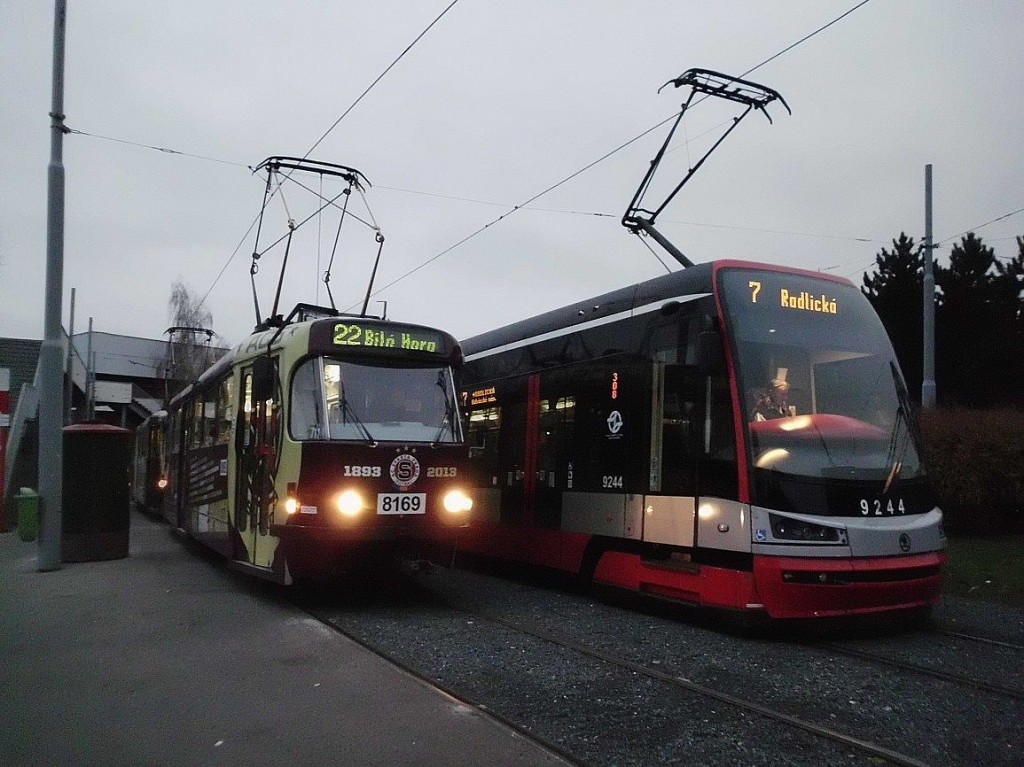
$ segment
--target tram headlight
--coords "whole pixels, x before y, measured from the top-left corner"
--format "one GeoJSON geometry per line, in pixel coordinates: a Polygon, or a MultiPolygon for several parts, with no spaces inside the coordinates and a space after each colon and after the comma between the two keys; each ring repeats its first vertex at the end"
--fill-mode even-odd
{"type": "Polygon", "coordinates": [[[473,504],[472,500],[466,493],[458,489],[449,491],[444,497],[443,502],[444,507],[447,511],[452,513],[467,512],[471,510],[473,504]]]}
{"type": "Polygon", "coordinates": [[[299,502],[296,498],[292,497],[288,497],[286,500],[284,505],[286,513],[289,515],[294,515],[298,511],[300,506],[299,502]]]}
{"type": "Polygon", "coordinates": [[[339,495],[336,502],[339,510],[342,514],[348,517],[353,517],[359,514],[364,507],[364,502],[362,497],[356,490],[346,490],[339,495]]]}
{"type": "Polygon", "coordinates": [[[777,540],[793,541],[813,543],[846,543],[846,537],[845,530],[796,519],[769,514],[769,519],[773,537],[777,540]]]}

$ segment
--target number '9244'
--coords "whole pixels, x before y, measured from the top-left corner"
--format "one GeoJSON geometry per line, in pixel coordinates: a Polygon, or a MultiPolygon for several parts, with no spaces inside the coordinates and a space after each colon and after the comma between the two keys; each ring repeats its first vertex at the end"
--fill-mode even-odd
{"type": "Polygon", "coordinates": [[[872,499],[860,499],[860,511],[863,516],[889,516],[905,514],[906,510],[903,498],[895,499],[872,499]]]}

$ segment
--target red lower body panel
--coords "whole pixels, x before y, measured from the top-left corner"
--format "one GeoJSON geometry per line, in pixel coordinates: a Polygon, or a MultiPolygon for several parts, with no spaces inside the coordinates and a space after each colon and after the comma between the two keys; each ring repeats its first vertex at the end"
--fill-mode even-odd
{"type": "Polygon", "coordinates": [[[740,609],[760,606],[752,573],[704,565],[685,571],[661,567],[645,563],[638,554],[610,551],[602,555],[594,574],[595,581],[628,589],[707,606],[740,609]]]}
{"type": "Polygon", "coordinates": [[[772,618],[795,618],[849,615],[925,607],[938,601],[941,589],[941,569],[947,559],[943,552],[932,552],[926,554],[897,557],[841,559],[814,559],[754,556],[754,576],[766,610],[772,618]]]}
{"type": "MultiPolygon", "coordinates": [[[[773,618],[807,618],[861,614],[924,607],[938,601],[941,587],[941,569],[947,557],[941,552],[899,557],[841,559],[824,559],[754,556],[752,572],[702,564],[675,568],[646,561],[636,552],[608,550],[601,554],[592,573],[594,582],[704,606],[737,610],[762,610],[773,618]]],[[[458,548],[505,560],[518,561],[575,573],[581,572],[590,535],[490,523],[475,523],[467,532],[458,548]]]]}

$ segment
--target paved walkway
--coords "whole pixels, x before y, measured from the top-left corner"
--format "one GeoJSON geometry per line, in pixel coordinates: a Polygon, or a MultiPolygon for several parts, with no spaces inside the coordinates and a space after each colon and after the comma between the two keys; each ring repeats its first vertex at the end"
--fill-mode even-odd
{"type": "Polygon", "coordinates": [[[22,543],[14,532],[0,535],[0,765],[23,765],[436,765],[560,765],[565,763],[488,716],[430,688],[299,611],[269,597],[256,585],[193,554],[163,526],[133,513],[129,558],[114,561],[71,564],[49,574],[36,572],[36,543],[22,543]]]}

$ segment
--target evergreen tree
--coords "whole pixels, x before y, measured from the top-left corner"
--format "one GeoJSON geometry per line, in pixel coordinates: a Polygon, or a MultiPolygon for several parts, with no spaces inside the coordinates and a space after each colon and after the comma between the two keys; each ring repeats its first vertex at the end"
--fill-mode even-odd
{"type": "Polygon", "coordinates": [[[949,267],[937,267],[936,282],[941,291],[937,313],[937,329],[936,374],[939,397],[946,402],[977,407],[991,406],[1005,401],[1006,386],[1004,357],[1007,351],[1000,333],[1000,287],[994,251],[972,232],[963,237],[952,249],[949,267]]]}
{"type": "Polygon", "coordinates": [[[1006,263],[996,260],[995,265],[994,285],[995,289],[996,312],[1000,318],[1013,322],[1024,319],[1021,312],[1024,307],[1024,237],[1017,236],[1016,240],[1018,248],[1018,254],[1006,263]]]}
{"type": "Polygon", "coordinates": [[[923,370],[923,291],[924,257],[913,238],[901,233],[898,239],[894,239],[892,251],[883,248],[876,256],[875,274],[864,274],[862,291],[872,304],[881,319],[892,342],[910,393],[916,400],[920,399],[923,370]]]}
{"type": "Polygon", "coordinates": [[[1004,349],[1001,377],[1004,381],[1004,391],[1000,401],[1006,404],[1024,408],[1024,237],[1017,237],[1017,255],[1005,263],[997,260],[995,264],[994,287],[994,308],[996,331],[1004,349]]]}

